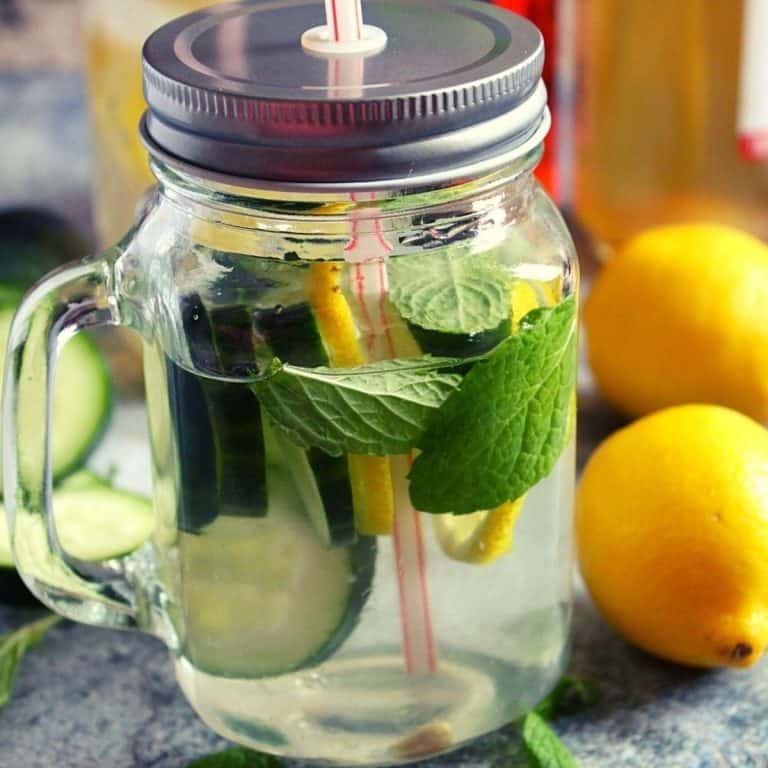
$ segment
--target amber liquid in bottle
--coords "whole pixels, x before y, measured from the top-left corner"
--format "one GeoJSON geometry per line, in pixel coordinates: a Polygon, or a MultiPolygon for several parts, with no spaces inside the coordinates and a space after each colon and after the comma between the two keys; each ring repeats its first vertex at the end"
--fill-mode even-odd
{"type": "Polygon", "coordinates": [[[575,204],[581,220],[598,240],[611,246],[649,226],[686,221],[711,221],[738,226],[768,240],[768,159],[748,160],[739,149],[737,130],[744,9],[744,0],[677,0],[657,4],[642,0],[583,0],[579,8],[581,85],[578,121],[575,204]]]}

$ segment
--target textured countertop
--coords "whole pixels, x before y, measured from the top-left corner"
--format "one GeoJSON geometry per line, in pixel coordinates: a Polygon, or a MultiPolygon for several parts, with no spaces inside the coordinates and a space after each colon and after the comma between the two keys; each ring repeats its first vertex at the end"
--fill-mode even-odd
{"type": "MultiPolygon", "coordinates": [[[[42,646],[29,655],[20,671],[13,699],[0,714],[0,768],[183,768],[190,759],[226,745],[197,720],[176,686],[165,648],[152,638],[67,624],[56,627],[42,646]]],[[[557,721],[556,728],[584,768],[768,768],[768,720],[763,715],[768,695],[768,666],[763,662],[752,670],[735,672],[699,672],[665,664],[632,649],[602,624],[579,586],[576,601],[571,672],[597,681],[603,693],[602,704],[585,714],[557,721]]],[[[0,207],[22,201],[47,204],[88,227],[88,145],[82,85],[77,75],[68,71],[10,72],[0,56],[0,207]]],[[[120,404],[110,431],[94,460],[103,470],[115,463],[119,484],[147,490],[149,474],[143,407],[140,403],[120,404]]],[[[432,762],[432,766],[516,767],[513,736],[502,732],[480,740],[470,747],[432,762]]],[[[592,390],[587,372],[582,370],[579,452],[581,462],[600,438],[618,425],[617,418],[602,406],[592,390]]],[[[30,614],[0,606],[0,631],[21,624],[30,614]]]]}
{"type": "MultiPolygon", "coordinates": [[[[65,624],[53,629],[43,645],[28,656],[22,667],[11,703],[0,714],[0,768],[183,768],[190,759],[227,746],[197,720],[176,685],[167,652],[158,640],[134,634],[65,624]]],[[[764,716],[768,684],[768,663],[747,671],[701,672],[666,664],[631,648],[604,625],[578,586],[570,673],[597,681],[603,696],[601,703],[584,715],[557,720],[556,728],[583,768],[759,768],[767,767],[768,721],[764,716]]],[[[149,459],[143,406],[137,402],[119,405],[109,435],[92,460],[96,469],[117,468],[117,483],[144,491],[149,489],[149,459]]],[[[472,746],[431,762],[432,768],[519,768],[525,766],[515,756],[516,740],[513,734],[499,733],[476,741],[472,746]]],[[[0,628],[11,628],[30,614],[4,607],[0,612],[0,628]]],[[[583,445],[593,434],[582,420],[583,445]]],[[[589,398],[582,416],[590,418],[589,398]]]]}

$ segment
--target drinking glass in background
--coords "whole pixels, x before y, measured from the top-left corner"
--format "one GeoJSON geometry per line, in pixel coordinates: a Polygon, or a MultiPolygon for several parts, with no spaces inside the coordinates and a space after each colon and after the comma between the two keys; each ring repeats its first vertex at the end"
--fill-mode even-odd
{"type": "Polygon", "coordinates": [[[139,120],[146,107],[142,90],[141,50],[145,39],[156,29],[172,19],[216,2],[210,0],[84,0],[86,60],[93,147],[93,200],[96,229],[102,247],[116,243],[133,221],[136,209],[146,192],[156,182],[149,169],[146,153],[138,137],[139,120]]]}
{"type": "Polygon", "coordinates": [[[764,89],[768,55],[768,4],[763,0],[735,0],[731,2],[684,0],[664,4],[662,13],[653,11],[645,0],[581,0],[578,5],[580,53],[580,97],[577,104],[575,211],[581,221],[602,244],[602,254],[631,235],[650,226],[704,219],[738,227],[768,239],[768,90],[764,89]]]}
{"type": "MultiPolygon", "coordinates": [[[[86,65],[92,140],[93,206],[95,230],[101,248],[118,242],[134,220],[134,216],[148,190],[156,183],[137,133],[139,120],[146,107],[142,90],[141,49],[146,38],[157,28],[174,18],[215,3],[209,0],[83,0],[86,65]]],[[[127,394],[140,394],[142,377],[141,346],[136,335],[117,329],[100,336],[120,389],[127,394]]]]}

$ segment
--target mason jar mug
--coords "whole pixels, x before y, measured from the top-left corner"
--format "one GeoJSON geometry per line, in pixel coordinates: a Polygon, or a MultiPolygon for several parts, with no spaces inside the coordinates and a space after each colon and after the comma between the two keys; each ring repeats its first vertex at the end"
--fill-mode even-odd
{"type": "Polygon", "coordinates": [[[314,84],[335,67],[296,42],[316,8],[309,0],[221,5],[162,27],[145,46],[145,83],[150,110],[141,127],[158,184],[153,198],[127,237],[105,253],[50,275],[25,298],[12,327],[5,380],[4,467],[14,555],[26,584],[50,607],[75,621],[145,631],[164,640],[171,652],[179,684],[195,710],[216,731],[241,744],[292,757],[361,764],[406,761],[450,749],[519,717],[552,688],[566,663],[570,614],[578,275],[573,248],[558,211],[533,178],[547,124],[538,32],[524,20],[480,4],[443,1],[447,35],[463,35],[466,72],[416,68],[415,41],[432,23],[432,3],[391,0],[370,2],[370,19],[390,35],[385,48],[366,60],[354,101],[340,97],[334,83],[274,95],[258,76],[314,84]],[[79,561],[61,548],[50,506],[50,390],[57,351],[74,333],[100,325],[123,325],[142,339],[154,485],[155,533],[139,550],[103,563],[79,561]],[[461,93],[472,121],[446,107],[428,116],[396,105],[431,78],[448,106],[461,93]],[[490,104],[466,97],[490,55],[498,79],[517,66],[518,90],[488,86],[490,104]],[[284,56],[281,70],[259,68],[259,56],[284,56]],[[236,94],[224,109],[213,88],[236,94]],[[268,25],[272,49],[256,44],[268,25]],[[241,50],[233,48],[232,25],[240,29],[241,50]],[[327,124],[310,116],[331,106],[327,124]],[[330,118],[340,103],[353,117],[330,118]]]}

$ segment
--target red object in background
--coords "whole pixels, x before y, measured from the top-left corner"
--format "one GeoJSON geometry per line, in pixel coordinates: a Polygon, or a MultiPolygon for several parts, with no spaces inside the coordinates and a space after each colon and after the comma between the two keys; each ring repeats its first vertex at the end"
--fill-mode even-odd
{"type": "Polygon", "coordinates": [[[554,85],[555,80],[556,34],[555,11],[558,0],[491,0],[492,4],[505,8],[529,19],[541,30],[544,38],[546,54],[543,75],[549,98],[549,105],[552,116],[552,127],[545,141],[545,154],[535,174],[556,202],[560,202],[561,196],[556,160],[557,112],[554,85]]]}

